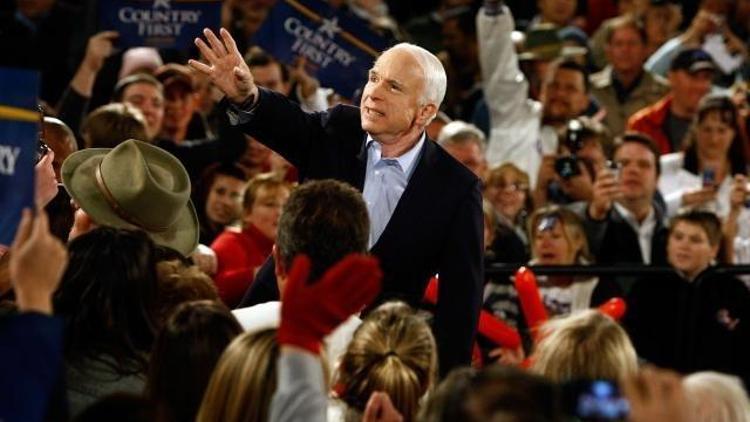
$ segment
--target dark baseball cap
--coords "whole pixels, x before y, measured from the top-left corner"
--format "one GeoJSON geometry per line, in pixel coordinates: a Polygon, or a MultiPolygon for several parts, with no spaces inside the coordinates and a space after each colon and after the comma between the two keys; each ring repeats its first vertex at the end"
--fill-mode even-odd
{"type": "Polygon", "coordinates": [[[682,51],[671,61],[670,71],[683,70],[689,73],[693,74],[702,70],[715,71],[716,67],[710,55],[702,49],[696,48],[692,49],[687,49],[682,51]]]}

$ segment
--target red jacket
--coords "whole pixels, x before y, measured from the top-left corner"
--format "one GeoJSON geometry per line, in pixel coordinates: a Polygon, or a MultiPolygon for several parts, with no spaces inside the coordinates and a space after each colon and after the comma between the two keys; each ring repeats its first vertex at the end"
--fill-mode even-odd
{"type": "Polygon", "coordinates": [[[274,241],[267,237],[251,224],[241,232],[235,232],[226,230],[219,235],[211,246],[217,256],[218,267],[214,279],[220,298],[228,307],[233,308],[238,305],[254,278],[256,269],[263,264],[266,259],[271,253],[274,241]]]}
{"type": "Polygon", "coordinates": [[[628,130],[640,132],[650,136],[655,142],[663,154],[672,153],[671,143],[663,129],[666,118],[671,106],[672,98],[671,93],[657,102],[634,113],[629,119],[627,125],[628,130]]]}

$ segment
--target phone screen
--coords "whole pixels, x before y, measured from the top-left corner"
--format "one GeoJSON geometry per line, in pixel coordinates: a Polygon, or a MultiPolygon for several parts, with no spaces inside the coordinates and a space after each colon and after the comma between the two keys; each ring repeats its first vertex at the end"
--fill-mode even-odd
{"type": "Polygon", "coordinates": [[[629,404],[626,399],[621,396],[619,388],[616,382],[609,380],[578,380],[563,384],[563,395],[564,405],[568,414],[586,420],[597,420],[614,421],[625,420],[629,413],[629,404]]]}

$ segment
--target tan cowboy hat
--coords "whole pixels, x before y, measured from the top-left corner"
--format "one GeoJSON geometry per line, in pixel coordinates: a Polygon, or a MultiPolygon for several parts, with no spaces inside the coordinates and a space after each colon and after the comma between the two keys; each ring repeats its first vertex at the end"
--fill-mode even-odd
{"type": "Polygon", "coordinates": [[[199,225],[195,210],[190,198],[191,187],[188,175],[182,164],[173,156],[162,149],[144,142],[130,139],[113,148],[90,148],[73,153],[63,163],[61,173],[64,186],[74,201],[99,225],[112,227],[143,230],[158,244],[171,247],[186,256],[193,252],[198,243],[199,225]]]}
{"type": "Polygon", "coordinates": [[[538,60],[549,61],[556,59],[560,57],[567,58],[584,55],[588,52],[585,47],[565,45],[564,41],[560,35],[560,28],[551,24],[538,24],[529,30],[525,36],[524,51],[518,55],[518,59],[522,61],[538,60]]]}

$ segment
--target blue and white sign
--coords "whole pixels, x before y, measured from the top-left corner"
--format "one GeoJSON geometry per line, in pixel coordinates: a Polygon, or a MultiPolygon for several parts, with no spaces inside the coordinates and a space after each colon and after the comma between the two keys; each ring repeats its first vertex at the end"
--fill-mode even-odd
{"type": "Polygon", "coordinates": [[[99,18],[102,29],[118,31],[120,35],[117,42],[119,47],[126,48],[137,46],[146,46],[158,48],[172,48],[182,50],[188,50],[193,44],[193,40],[201,34],[203,29],[207,27],[217,31],[221,21],[221,0],[99,0],[99,18]]]}
{"type": "Polygon", "coordinates": [[[4,249],[12,243],[23,208],[34,208],[34,170],[39,131],[39,115],[36,110],[39,87],[39,76],[36,72],[18,69],[0,68],[0,249],[4,249]]]}
{"type": "Polygon", "coordinates": [[[297,57],[304,57],[308,66],[307,70],[319,80],[323,86],[332,87],[341,95],[351,98],[357,89],[362,88],[366,82],[368,72],[380,52],[388,47],[388,41],[369,28],[369,23],[349,14],[342,13],[320,0],[278,0],[252,41],[267,51],[280,61],[289,64],[293,63],[297,57]]]}

